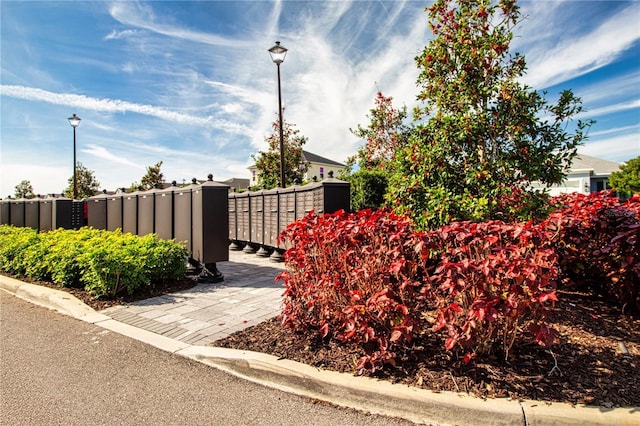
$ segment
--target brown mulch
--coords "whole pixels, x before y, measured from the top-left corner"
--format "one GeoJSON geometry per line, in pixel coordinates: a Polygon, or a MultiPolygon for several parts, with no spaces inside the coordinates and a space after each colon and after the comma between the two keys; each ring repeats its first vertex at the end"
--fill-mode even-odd
{"type": "MultiPolygon", "coordinates": [[[[455,354],[445,351],[443,342],[432,338],[414,341],[411,348],[398,355],[397,363],[375,377],[435,391],[465,392],[482,398],[510,398],[602,406],[609,408],[640,405],[640,317],[624,315],[600,300],[576,293],[562,293],[550,320],[560,334],[559,342],[551,348],[529,345],[513,349],[508,362],[492,357],[477,358],[467,365],[455,354]]],[[[307,364],[318,368],[355,374],[355,364],[363,352],[360,348],[318,338],[307,338],[281,326],[277,319],[272,319],[213,343],[217,346],[261,352],[307,364]]]]}
{"type": "MultiPolygon", "coordinates": [[[[381,379],[436,391],[465,392],[481,398],[510,398],[602,406],[609,408],[640,406],[640,316],[622,315],[619,310],[599,299],[576,293],[562,293],[549,320],[560,333],[559,343],[550,348],[529,345],[512,349],[508,363],[493,357],[478,358],[466,365],[456,354],[445,351],[443,342],[438,339],[418,339],[403,353],[398,353],[396,366],[374,376],[381,379]]],[[[307,338],[281,326],[277,319],[271,319],[211,344],[216,346],[261,352],[307,364],[318,368],[354,374],[357,361],[364,353],[360,348],[321,338],[307,338]]],[[[109,300],[93,299],[89,293],[81,289],[61,288],[51,283],[19,277],[20,280],[69,292],[96,310],[183,290],[196,286],[196,276],[190,276],[180,281],[157,283],[133,295],[109,300]]]]}

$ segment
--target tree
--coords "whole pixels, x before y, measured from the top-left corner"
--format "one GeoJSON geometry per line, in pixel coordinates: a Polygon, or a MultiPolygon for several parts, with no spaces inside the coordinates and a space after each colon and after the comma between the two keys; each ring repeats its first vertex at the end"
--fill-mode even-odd
{"type": "Polygon", "coordinates": [[[618,192],[625,196],[630,196],[634,194],[640,194],[640,156],[639,156],[629,160],[624,165],[620,166],[620,170],[612,173],[609,179],[609,186],[618,192]]]}
{"type": "Polygon", "coordinates": [[[141,178],[141,182],[140,186],[145,190],[149,190],[155,188],[160,188],[164,183],[164,176],[161,171],[161,167],[164,161],[160,161],[152,166],[148,166],[146,169],[146,174],[141,178]]]}
{"type": "MultiPolygon", "coordinates": [[[[82,163],[78,162],[76,168],[77,190],[77,195],[78,199],[88,198],[96,194],[100,188],[100,184],[96,179],[93,171],[88,169],[82,165],[82,163]]],[[[68,180],[69,185],[64,191],[64,197],[73,198],[74,189],[73,186],[73,175],[68,180]]]]}
{"type": "Polygon", "coordinates": [[[23,198],[27,199],[34,198],[35,196],[31,182],[28,180],[22,180],[19,184],[15,186],[15,198],[23,198]]]}
{"type": "Polygon", "coordinates": [[[407,114],[406,105],[397,110],[392,103],[392,97],[386,97],[380,92],[376,93],[375,106],[367,117],[371,121],[366,128],[358,124],[357,129],[350,129],[351,133],[365,141],[364,145],[358,151],[356,156],[346,160],[350,171],[353,164],[358,164],[359,170],[352,174],[341,175],[341,178],[350,182],[352,209],[357,210],[365,208],[380,208],[383,204],[388,185],[388,176],[392,170],[391,165],[395,157],[396,152],[407,143],[410,128],[404,124],[407,114]]]}
{"type": "Polygon", "coordinates": [[[365,145],[357,151],[357,161],[360,169],[373,170],[388,172],[390,165],[399,149],[406,145],[410,128],[404,124],[407,114],[407,109],[405,105],[400,109],[396,109],[392,103],[392,97],[386,97],[380,92],[376,93],[375,106],[367,117],[371,121],[365,129],[359,124],[356,129],[350,129],[351,133],[365,141],[365,145]]]}
{"type": "MultiPolygon", "coordinates": [[[[280,179],[280,146],[279,119],[272,124],[273,132],[264,139],[269,145],[267,152],[259,151],[257,155],[252,156],[258,171],[258,175],[261,185],[268,189],[274,188],[278,186],[280,179]]],[[[292,184],[298,181],[302,182],[303,177],[309,166],[301,161],[302,155],[302,146],[307,142],[307,138],[299,134],[299,130],[294,128],[295,125],[283,121],[283,142],[285,154],[285,181],[287,186],[292,184]]]]}
{"type": "Polygon", "coordinates": [[[578,121],[567,131],[572,118],[582,110],[581,101],[570,90],[562,91],[556,105],[549,105],[542,95],[519,82],[526,69],[525,58],[518,53],[508,54],[513,30],[520,16],[515,0],[471,0],[460,2],[449,0],[437,0],[428,10],[431,29],[435,37],[415,59],[420,71],[417,81],[420,91],[417,99],[424,103],[414,109],[414,120],[421,122],[413,130],[407,145],[396,154],[387,198],[397,211],[409,215],[421,227],[437,226],[454,220],[521,219],[543,214],[546,207],[546,194],[529,190],[529,183],[536,180],[548,184],[560,183],[566,176],[566,171],[593,121],[578,121]]]}

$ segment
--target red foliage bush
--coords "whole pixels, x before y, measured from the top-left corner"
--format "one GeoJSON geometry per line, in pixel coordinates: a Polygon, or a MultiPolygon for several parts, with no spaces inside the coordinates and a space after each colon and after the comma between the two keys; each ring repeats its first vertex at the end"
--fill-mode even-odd
{"type": "Polygon", "coordinates": [[[421,235],[413,232],[408,219],[399,217],[385,210],[363,210],[356,214],[348,214],[342,211],[332,215],[317,216],[312,213],[288,226],[280,237],[288,248],[285,254],[286,269],[278,278],[283,280],[285,285],[284,308],[281,317],[283,325],[305,332],[319,332],[324,337],[330,334],[340,340],[361,343],[367,347],[369,355],[358,361],[358,371],[373,371],[386,362],[393,362],[393,347],[404,341],[410,341],[416,330],[423,304],[421,290],[425,285],[423,264],[428,254],[421,235]]]}
{"type": "Polygon", "coordinates": [[[556,332],[544,324],[548,309],[548,302],[556,301],[557,258],[553,249],[541,247],[547,236],[542,228],[535,226],[530,222],[509,224],[499,221],[489,221],[480,223],[457,222],[427,233],[429,247],[436,256],[432,256],[428,270],[434,287],[431,297],[437,302],[438,312],[433,331],[447,330],[446,349],[451,349],[458,345],[467,351],[466,360],[478,353],[487,353],[501,350],[506,360],[513,344],[522,337],[521,328],[529,330],[540,345],[550,345],[556,332]]]}
{"type": "Polygon", "coordinates": [[[640,195],[635,196],[625,202],[621,202],[611,190],[587,195],[573,193],[555,197],[552,201],[558,208],[543,225],[554,234],[550,242],[559,255],[560,265],[566,286],[592,292],[613,300],[626,310],[640,310],[640,195]]]}
{"type": "Polygon", "coordinates": [[[465,361],[469,361],[477,352],[483,353],[502,348],[506,358],[510,348],[521,336],[523,329],[529,330],[540,344],[550,344],[554,333],[544,322],[548,302],[555,300],[556,257],[552,249],[540,247],[544,230],[528,224],[506,224],[497,221],[484,223],[457,223],[425,234],[414,232],[408,219],[383,210],[374,211],[364,210],[356,214],[310,215],[290,225],[280,236],[288,250],[285,254],[286,269],[279,277],[285,284],[284,307],[281,318],[284,325],[306,333],[315,333],[361,344],[369,354],[358,361],[358,372],[374,371],[395,359],[394,348],[405,344],[418,334],[446,332],[446,350],[466,349],[465,361]]]}

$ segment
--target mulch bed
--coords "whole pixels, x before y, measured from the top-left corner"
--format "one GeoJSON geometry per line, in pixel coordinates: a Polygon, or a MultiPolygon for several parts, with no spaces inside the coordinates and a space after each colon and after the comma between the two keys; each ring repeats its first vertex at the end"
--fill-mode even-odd
{"type": "MultiPolygon", "coordinates": [[[[625,406],[640,406],[640,318],[636,316],[625,316],[601,300],[574,293],[562,293],[550,320],[560,334],[560,341],[551,348],[543,348],[535,344],[513,349],[508,362],[492,357],[479,358],[466,365],[455,354],[445,351],[443,342],[438,339],[419,339],[403,353],[398,353],[397,363],[374,377],[397,383],[401,383],[435,391],[465,392],[481,398],[510,398],[603,406],[609,408],[625,406]]],[[[300,362],[323,369],[355,374],[355,363],[363,353],[361,348],[319,338],[307,338],[281,326],[277,319],[272,319],[213,343],[217,346],[260,352],[300,362]]]]}
{"type": "MultiPolygon", "coordinates": [[[[494,357],[477,358],[469,364],[464,364],[456,354],[445,351],[441,339],[416,339],[411,347],[398,354],[396,365],[376,374],[377,378],[435,391],[465,392],[481,398],[510,398],[602,406],[609,408],[640,406],[640,316],[624,315],[600,299],[577,293],[559,292],[560,299],[549,320],[560,333],[560,341],[550,349],[532,345],[513,348],[508,363],[494,357]]],[[[364,353],[361,348],[319,338],[307,338],[281,326],[277,319],[271,319],[212,343],[216,346],[260,352],[304,363],[318,368],[354,374],[356,362],[364,353]]],[[[20,277],[20,280],[69,292],[97,311],[110,307],[191,288],[196,285],[196,276],[190,276],[180,281],[157,283],[133,295],[112,299],[94,299],[85,290],[59,287],[53,284],[20,277]]]]}

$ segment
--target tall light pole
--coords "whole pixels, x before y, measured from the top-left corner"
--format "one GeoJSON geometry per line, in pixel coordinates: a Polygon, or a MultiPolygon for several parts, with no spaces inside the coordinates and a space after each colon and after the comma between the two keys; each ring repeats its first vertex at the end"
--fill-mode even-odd
{"type": "Polygon", "coordinates": [[[74,113],[71,117],[68,118],[69,123],[73,128],[73,200],[77,199],[78,192],[77,191],[77,187],[76,164],[76,128],[80,125],[81,118],[74,113]]]}
{"type": "Polygon", "coordinates": [[[286,57],[287,49],[280,45],[280,41],[276,41],[275,44],[269,51],[272,60],[277,66],[278,88],[279,121],[280,145],[280,187],[283,188],[286,186],[285,175],[284,149],[283,126],[283,120],[282,107],[281,92],[280,65],[286,57]]]}

